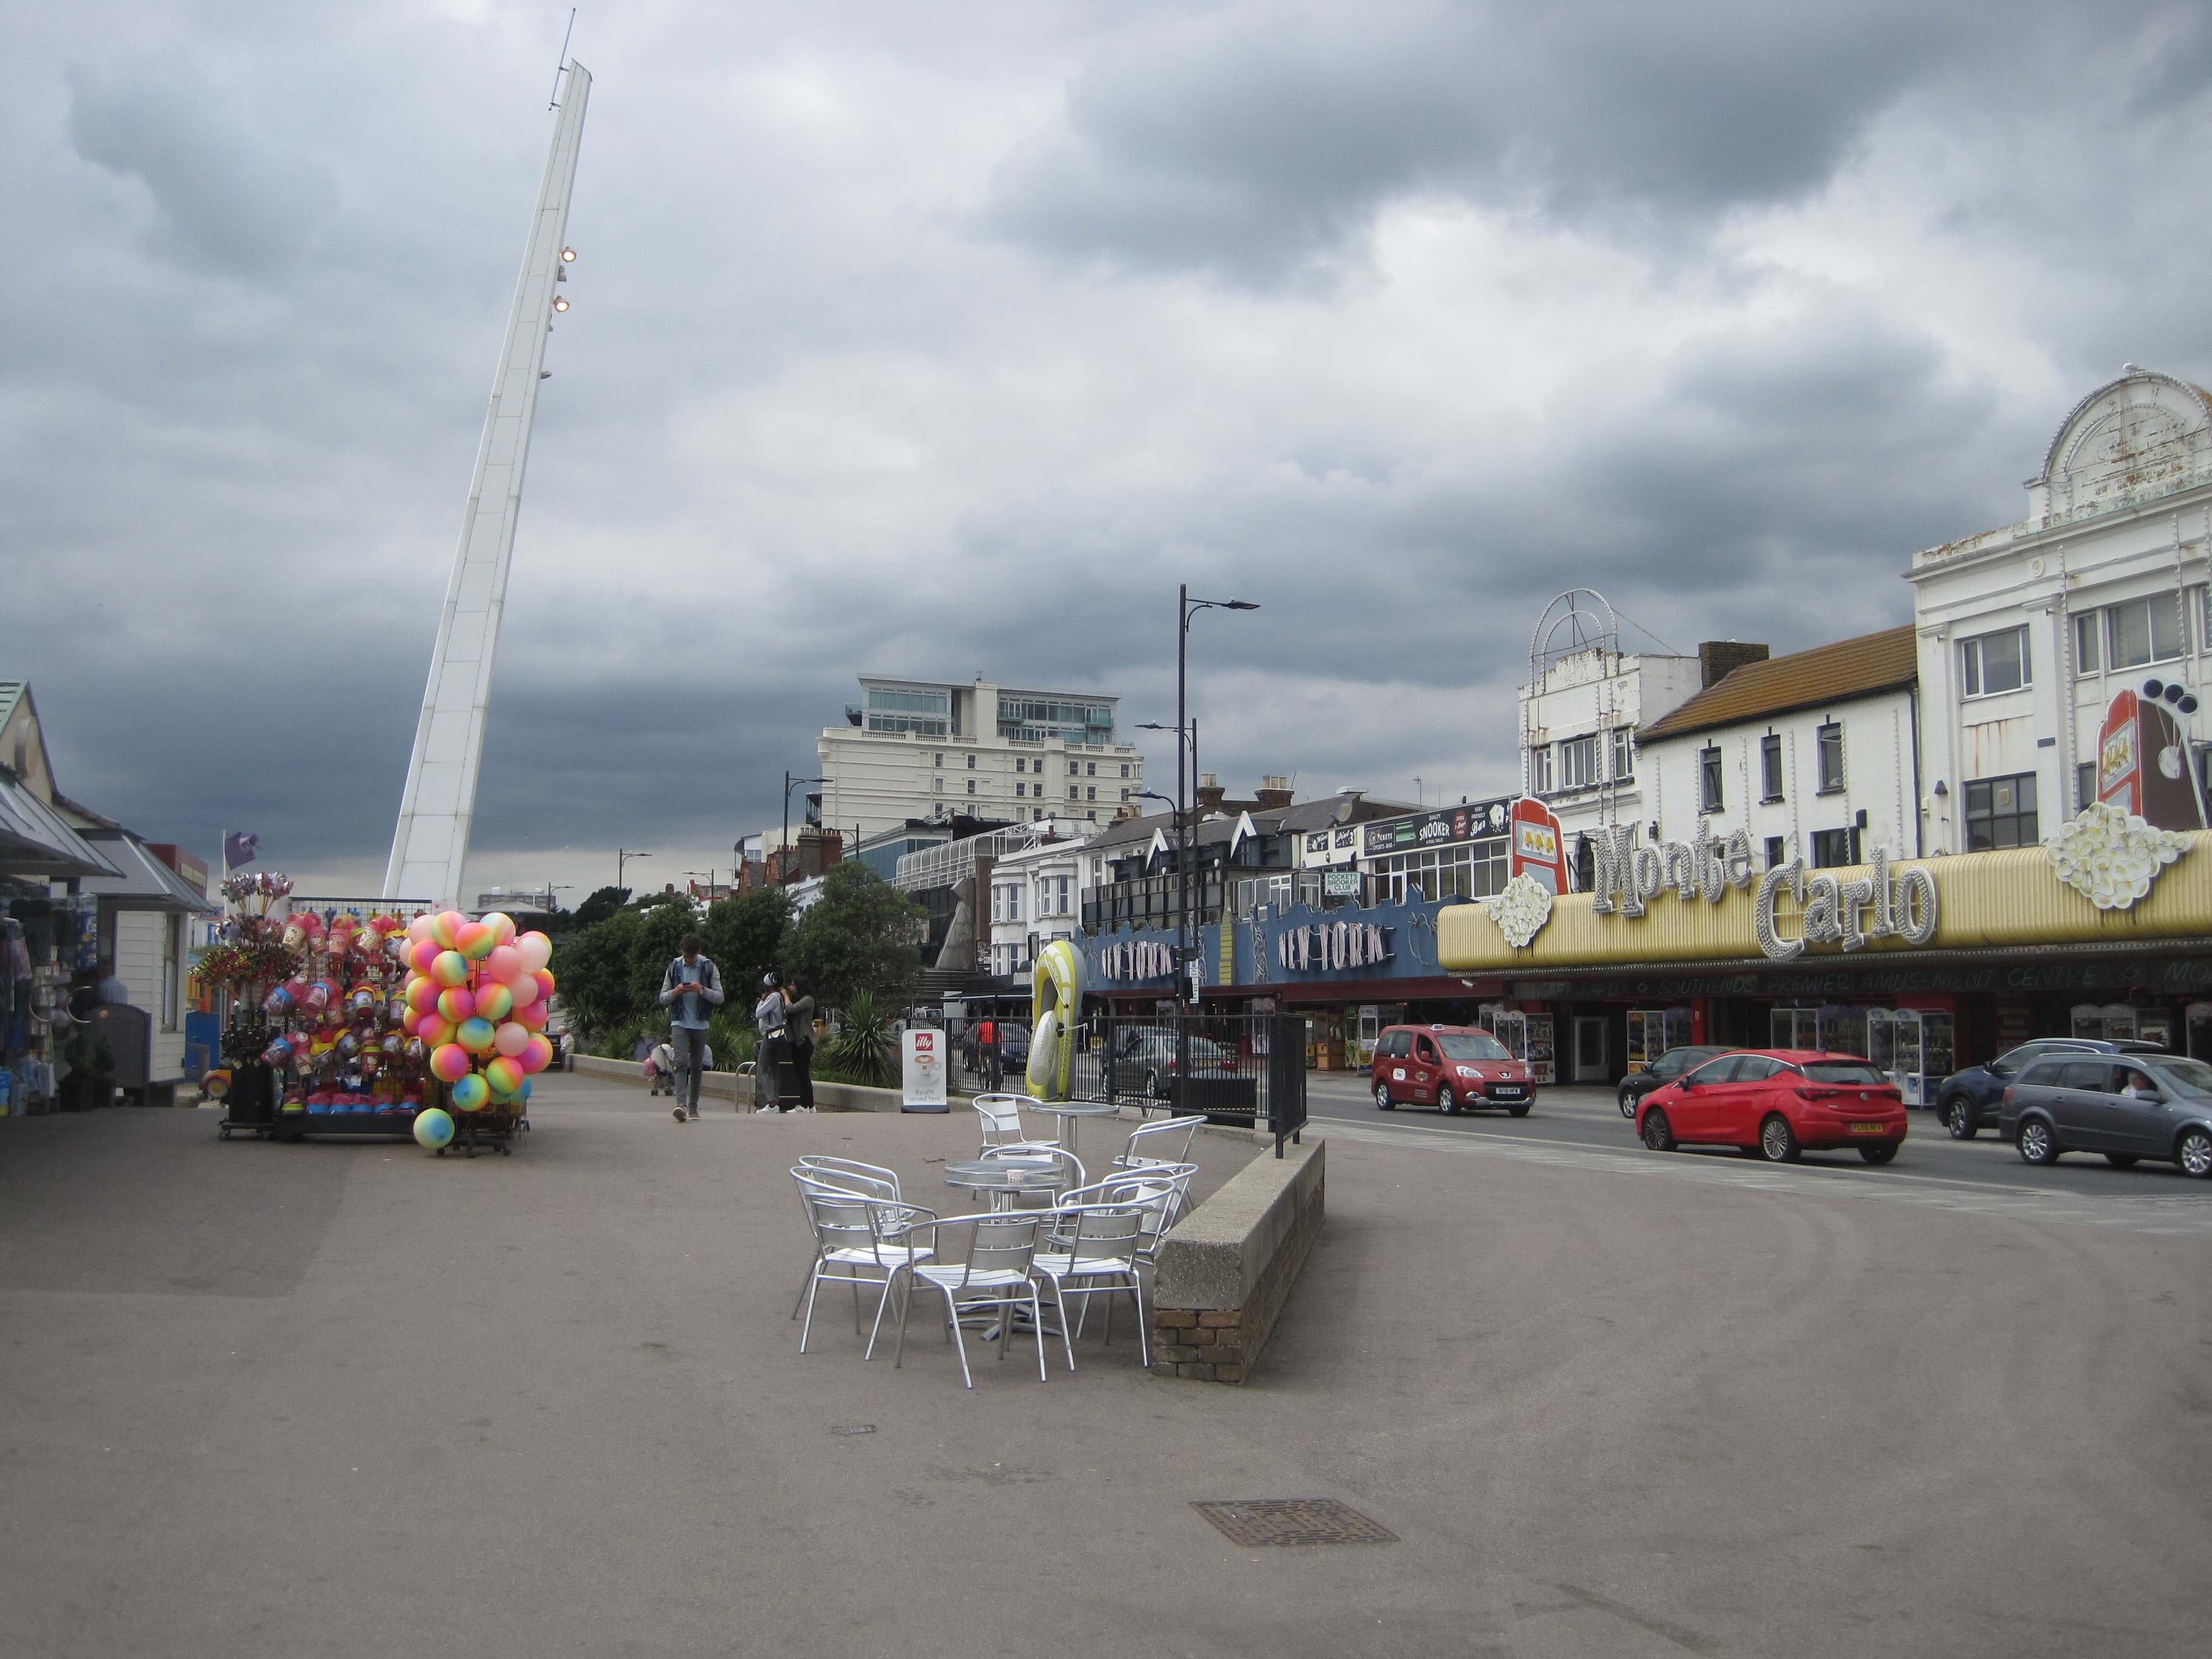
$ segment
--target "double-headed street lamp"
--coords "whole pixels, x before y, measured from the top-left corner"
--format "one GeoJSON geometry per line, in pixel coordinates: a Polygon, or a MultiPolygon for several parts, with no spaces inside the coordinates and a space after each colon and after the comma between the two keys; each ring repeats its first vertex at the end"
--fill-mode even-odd
{"type": "Polygon", "coordinates": [[[617,881],[616,884],[617,890],[625,892],[623,872],[627,862],[632,860],[652,856],[653,853],[634,851],[618,848],[617,860],[617,881]]]}
{"type": "Polygon", "coordinates": [[[826,777],[799,777],[787,771],[784,775],[782,841],[779,853],[779,886],[788,885],[790,878],[789,865],[790,842],[789,816],[789,793],[795,785],[828,782],[826,777]]]}
{"type": "MultiPolygon", "coordinates": [[[[1191,619],[1197,611],[1209,608],[1248,611],[1261,608],[1257,604],[1232,599],[1220,602],[1190,598],[1187,585],[1179,585],[1178,671],[1176,733],[1178,739],[1177,808],[1179,825],[1179,896],[1177,969],[1177,999],[1188,1011],[1190,914],[1190,877],[1195,842],[1185,793],[1186,775],[1195,736],[1187,709],[1188,647],[1191,619]]],[[[1187,1050],[1187,1029],[1179,1041],[1179,1050],[1187,1050]]],[[[1188,1075],[1187,1054],[1181,1054],[1182,1074],[1188,1075]]],[[[1190,790],[1194,794],[1195,779],[1189,777],[1190,790]]]]}

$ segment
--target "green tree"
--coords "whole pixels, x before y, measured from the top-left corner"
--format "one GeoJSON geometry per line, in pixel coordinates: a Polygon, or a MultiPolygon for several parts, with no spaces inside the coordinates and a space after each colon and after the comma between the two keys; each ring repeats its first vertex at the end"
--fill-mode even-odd
{"type": "Polygon", "coordinates": [[[920,977],[921,961],[916,939],[927,914],[863,863],[846,860],[826,871],[820,897],[791,927],[785,967],[811,979],[821,1000],[832,1006],[846,1006],[863,990],[896,1007],[920,977]]]}
{"type": "Polygon", "coordinates": [[[572,1022],[596,1042],[603,1041],[637,1017],[631,969],[632,951],[638,942],[641,920],[636,912],[617,908],[593,924],[573,933],[558,946],[550,964],[562,1003],[572,1022]]]}
{"type": "Polygon", "coordinates": [[[731,1007],[742,1007],[747,1015],[761,992],[763,978],[781,963],[787,945],[791,906],[787,895],[778,888],[760,888],[713,903],[700,930],[707,951],[720,970],[731,1007]]]}
{"type": "Polygon", "coordinates": [[[608,886],[598,890],[580,903],[573,916],[571,926],[574,931],[580,933],[613,915],[623,907],[629,898],[630,890],[616,886],[608,886]]]}

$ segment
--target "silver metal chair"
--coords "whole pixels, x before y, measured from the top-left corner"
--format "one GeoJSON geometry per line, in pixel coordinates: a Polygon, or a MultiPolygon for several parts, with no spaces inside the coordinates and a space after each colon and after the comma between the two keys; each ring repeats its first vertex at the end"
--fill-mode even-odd
{"type": "Polygon", "coordinates": [[[1019,1115],[1023,1107],[1042,1104],[1029,1096],[1003,1091],[991,1091],[972,1097],[971,1103],[981,1121],[982,1147],[986,1153],[994,1146],[1041,1146],[1051,1144],[1029,1141],[1019,1115]]]}
{"type": "Polygon", "coordinates": [[[848,1282],[853,1289],[855,1335],[860,1334],[860,1286],[864,1283],[881,1285],[878,1304],[864,1358],[870,1358],[898,1273],[911,1271],[931,1253],[911,1238],[929,1214],[902,1205],[887,1205],[872,1199],[817,1189],[805,1196],[817,1243],[817,1260],[811,1272],[799,1352],[806,1352],[816,1297],[824,1282],[848,1282]]]}
{"type": "Polygon", "coordinates": [[[1185,1164],[1196,1133],[1207,1121],[1201,1115],[1189,1115],[1141,1126],[1130,1133],[1122,1153],[1111,1159],[1110,1168],[1134,1168],[1159,1164],[1185,1164]]]}
{"type": "MultiPolygon", "coordinates": [[[[965,1387],[974,1388],[961,1328],[963,1319],[995,1313],[1000,1330],[1000,1358],[1004,1358],[1012,1341],[1016,1312],[1027,1309],[1036,1336],[1040,1382],[1047,1380],[1041,1304],[1031,1268],[1044,1216],[1030,1212],[996,1212],[981,1214],[932,1219],[884,1234],[884,1242],[907,1244],[915,1251],[911,1265],[896,1270],[908,1276],[909,1287],[926,1284],[941,1291],[945,1302],[947,1339],[957,1346],[965,1387]],[[922,1260],[936,1250],[939,1229],[955,1224],[973,1225],[966,1257],[961,1263],[922,1260]],[[927,1230],[931,1237],[926,1252],[913,1242],[915,1233],[927,1230]]],[[[901,1366],[912,1293],[902,1299],[894,1365],[901,1366]]]]}
{"type": "Polygon", "coordinates": [[[992,1162],[1005,1158],[1048,1158],[1057,1165],[1058,1176],[1050,1188],[1040,1186],[1030,1191],[1009,1194],[1010,1207],[1052,1209],[1066,1190],[1084,1185],[1088,1176],[1077,1155],[1050,1144],[1014,1144],[983,1147],[978,1161],[992,1162]]]}
{"type": "MultiPolygon", "coordinates": [[[[902,1200],[896,1174],[891,1170],[842,1159],[804,1157],[790,1172],[798,1185],[803,1213],[811,1229],[812,1218],[807,1198],[811,1190],[845,1194],[896,1203],[902,1200]]],[[[796,1296],[791,1318],[798,1319],[811,1284],[815,1264],[811,1262],[796,1296]]]]}
{"type": "Polygon", "coordinates": [[[1135,1306],[1139,1334],[1140,1364],[1150,1366],[1139,1252],[1152,1206],[1110,1205],[1063,1206],[1054,1213],[1056,1237],[1035,1254],[1032,1273],[1051,1285],[1070,1372],[1077,1369],[1072,1342],[1081,1329],[1081,1322],[1071,1326],[1067,1297],[1082,1298],[1082,1316],[1087,1319],[1088,1297],[1107,1295],[1105,1340],[1111,1343],[1112,1296],[1127,1293],[1135,1306]]]}

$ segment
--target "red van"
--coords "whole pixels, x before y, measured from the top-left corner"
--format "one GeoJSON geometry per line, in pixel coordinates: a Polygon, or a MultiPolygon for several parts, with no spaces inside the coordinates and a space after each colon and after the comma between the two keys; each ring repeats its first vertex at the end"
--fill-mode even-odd
{"type": "Polygon", "coordinates": [[[1387,1027],[1378,1036],[1370,1072],[1376,1109],[1389,1111],[1401,1104],[1431,1106],[1445,1115],[1486,1107],[1501,1108],[1516,1118],[1528,1115],[1534,1095],[1527,1066],[1490,1033],[1480,1028],[1436,1025],[1387,1027]]]}

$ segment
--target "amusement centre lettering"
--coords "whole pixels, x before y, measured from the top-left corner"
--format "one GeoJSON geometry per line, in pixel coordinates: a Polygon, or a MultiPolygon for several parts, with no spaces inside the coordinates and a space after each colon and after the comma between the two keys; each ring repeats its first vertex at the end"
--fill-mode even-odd
{"type": "Polygon", "coordinates": [[[1135,940],[1100,946],[1095,955],[1101,977],[1112,980],[1143,980],[1172,976],[1175,971],[1173,946],[1148,940],[1135,940]]]}
{"type": "MultiPolygon", "coordinates": [[[[1801,857],[1759,876],[1754,897],[1753,930],[1761,951],[1775,961],[1796,958],[1810,945],[1832,945],[1850,952],[1873,940],[1893,936],[1919,946],[1933,939],[1940,911],[1933,875],[1916,866],[1892,877],[1888,850],[1877,847],[1872,855],[1873,874],[1846,880],[1826,872],[1808,872],[1801,857]],[[1784,936],[1778,927],[1778,906],[1785,890],[1801,913],[1796,937],[1784,936]]],[[[1749,832],[1741,828],[1723,837],[1702,832],[1693,841],[1637,845],[1633,826],[1618,826],[1591,837],[1595,864],[1591,904],[1593,913],[1639,919],[1647,913],[1647,903],[1671,888],[1680,902],[1719,902],[1729,890],[1752,886],[1753,858],[1749,832]]]]}

